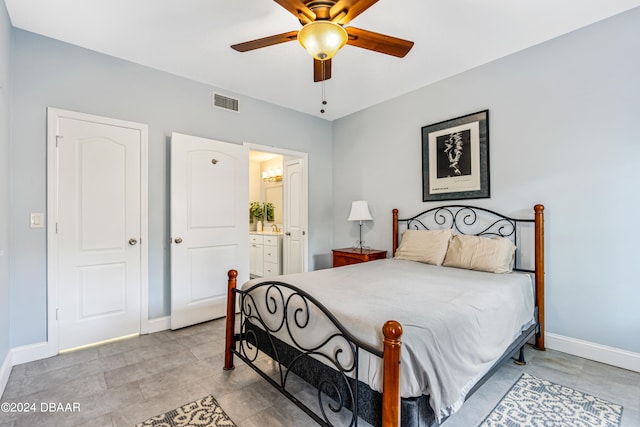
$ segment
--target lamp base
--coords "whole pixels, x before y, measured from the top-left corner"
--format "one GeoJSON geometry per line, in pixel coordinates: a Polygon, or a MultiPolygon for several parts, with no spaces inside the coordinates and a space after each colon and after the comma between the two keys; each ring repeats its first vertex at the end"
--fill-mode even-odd
{"type": "Polygon", "coordinates": [[[358,250],[361,252],[363,252],[371,249],[372,248],[368,246],[364,246],[363,242],[358,242],[358,244],[357,245],[352,247],[352,249],[357,250],[358,250]]]}
{"type": "Polygon", "coordinates": [[[352,247],[355,249],[365,250],[370,248],[364,245],[365,241],[363,240],[362,239],[362,221],[360,221],[359,228],[359,239],[356,243],[356,246],[352,247]]]}

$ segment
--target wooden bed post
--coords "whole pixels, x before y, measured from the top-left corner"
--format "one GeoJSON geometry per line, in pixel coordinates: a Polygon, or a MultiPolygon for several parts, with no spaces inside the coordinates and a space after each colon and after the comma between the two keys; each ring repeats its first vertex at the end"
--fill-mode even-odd
{"type": "Polygon", "coordinates": [[[544,289],[544,205],[538,204],[534,206],[535,216],[535,272],[536,301],[538,309],[538,313],[539,331],[536,337],[535,347],[539,350],[544,350],[545,346],[544,342],[545,338],[544,317],[544,306],[545,302],[544,289]]]}
{"type": "MultiPolygon", "coordinates": [[[[402,327],[400,323],[394,320],[388,320],[383,326],[382,331],[384,336],[383,363],[383,382],[382,405],[382,427],[398,427],[400,424],[400,363],[401,345],[402,327]]],[[[394,210],[394,214],[397,214],[397,210],[394,210]]]]}
{"type": "Polygon", "coordinates": [[[392,248],[392,257],[394,256],[398,246],[398,209],[394,209],[392,210],[393,220],[393,229],[392,248]]]}
{"type": "Polygon", "coordinates": [[[234,369],[233,360],[233,354],[231,350],[235,347],[234,333],[235,321],[236,295],[234,291],[236,287],[238,272],[232,269],[228,271],[228,290],[227,303],[226,326],[225,357],[223,370],[229,370],[234,369]]]}

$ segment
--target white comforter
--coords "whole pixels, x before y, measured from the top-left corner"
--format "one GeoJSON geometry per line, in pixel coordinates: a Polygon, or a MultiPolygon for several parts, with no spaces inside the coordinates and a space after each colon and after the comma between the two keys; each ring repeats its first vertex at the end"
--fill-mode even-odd
{"type": "MultiPolygon", "coordinates": [[[[534,322],[534,306],[531,279],[527,273],[496,274],[429,265],[411,261],[387,259],[355,265],[300,274],[288,275],[249,281],[243,287],[262,281],[283,281],[305,290],[328,308],[348,330],[361,340],[382,350],[382,326],[386,320],[398,320],[403,326],[400,388],[402,397],[415,397],[428,393],[433,411],[440,420],[460,408],[468,391],[503,353],[516,336],[534,322]]],[[[369,355],[360,360],[360,378],[379,393],[382,389],[382,364],[379,358],[369,355]]]]}

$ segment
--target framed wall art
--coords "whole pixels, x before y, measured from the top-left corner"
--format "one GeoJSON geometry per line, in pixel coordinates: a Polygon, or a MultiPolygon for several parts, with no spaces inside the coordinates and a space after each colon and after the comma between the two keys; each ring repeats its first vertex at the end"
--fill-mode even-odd
{"type": "Polygon", "coordinates": [[[422,127],[422,163],[423,185],[423,201],[430,201],[486,198],[490,198],[489,159],[489,131],[488,110],[478,112],[422,127]]]}

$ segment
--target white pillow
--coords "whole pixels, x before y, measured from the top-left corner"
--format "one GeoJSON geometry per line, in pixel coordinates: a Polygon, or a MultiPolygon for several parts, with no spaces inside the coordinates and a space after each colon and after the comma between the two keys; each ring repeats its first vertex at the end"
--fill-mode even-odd
{"type": "Polygon", "coordinates": [[[502,237],[496,238],[490,238],[478,236],[462,235],[456,235],[451,238],[443,264],[445,266],[477,270],[495,273],[504,273],[511,272],[512,270],[516,247],[510,239],[502,237]]]}
{"type": "Polygon", "coordinates": [[[394,258],[409,260],[436,265],[441,265],[447,252],[447,248],[452,234],[452,229],[438,230],[410,230],[405,231],[402,236],[400,244],[396,251],[394,258]]]}

